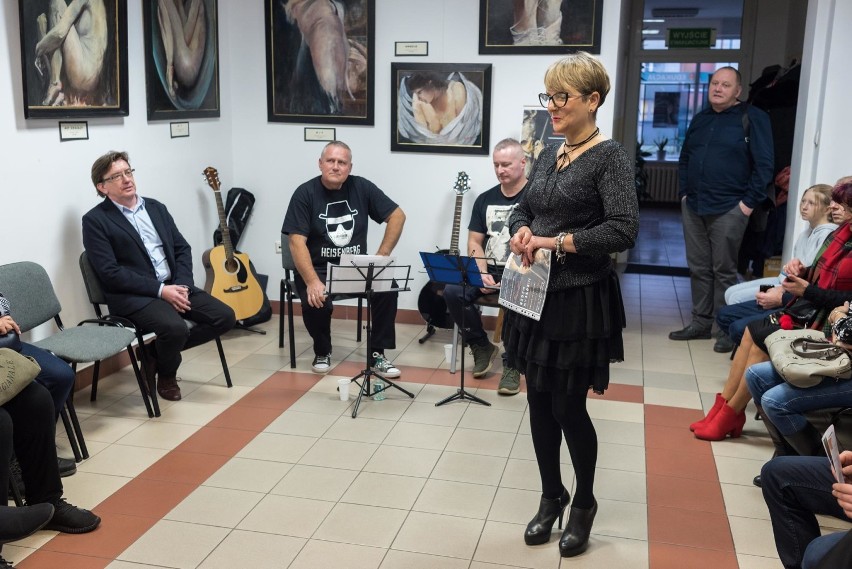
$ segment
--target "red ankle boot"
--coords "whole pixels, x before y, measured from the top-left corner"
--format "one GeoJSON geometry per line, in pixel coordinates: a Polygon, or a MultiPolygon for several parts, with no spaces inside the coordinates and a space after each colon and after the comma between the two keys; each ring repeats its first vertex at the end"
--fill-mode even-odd
{"type": "Polygon", "coordinates": [[[703,425],[696,428],[694,432],[695,437],[699,439],[711,441],[719,441],[723,440],[730,434],[731,438],[737,438],[741,435],[746,418],[744,411],[738,412],[734,411],[728,404],[724,404],[714,418],[703,425]]]}
{"type": "Polygon", "coordinates": [[[721,408],[727,401],[722,397],[720,393],[717,393],[715,401],[713,405],[706,415],[706,417],[699,421],[695,422],[690,425],[690,431],[695,431],[697,427],[704,425],[709,422],[714,418],[721,408]]]}

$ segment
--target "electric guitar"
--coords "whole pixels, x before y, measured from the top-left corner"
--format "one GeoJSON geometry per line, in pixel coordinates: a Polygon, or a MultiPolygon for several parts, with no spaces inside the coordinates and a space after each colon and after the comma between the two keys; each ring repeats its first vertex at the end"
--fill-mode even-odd
{"type": "MultiPolygon", "coordinates": [[[[444,284],[429,282],[423,287],[418,298],[418,309],[427,324],[427,335],[418,341],[422,343],[435,332],[435,327],[449,329],[453,327],[453,323],[443,297],[438,293],[443,290],[444,284]]],[[[456,181],[453,189],[456,193],[453,223],[449,249],[438,250],[437,252],[456,255],[460,253],[459,244],[459,237],[461,221],[463,196],[470,188],[468,175],[463,171],[458,173],[456,181]]]]}
{"type": "Polygon", "coordinates": [[[207,278],[205,288],[207,292],[233,309],[237,320],[243,320],[257,314],[261,309],[264,297],[260,285],[251,269],[248,255],[235,252],[231,242],[229,230],[221,195],[218,173],[215,168],[209,167],[204,170],[204,175],[215,196],[222,236],[222,244],[205,251],[202,257],[202,262],[206,270],[207,278]]]}

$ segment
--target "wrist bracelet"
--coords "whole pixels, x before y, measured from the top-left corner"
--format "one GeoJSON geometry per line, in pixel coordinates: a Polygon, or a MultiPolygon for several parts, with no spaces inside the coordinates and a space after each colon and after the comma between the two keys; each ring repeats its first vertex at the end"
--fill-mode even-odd
{"type": "Polygon", "coordinates": [[[564,237],[565,239],[566,233],[561,231],[555,238],[555,253],[557,261],[563,262],[566,255],[563,245],[564,237]]]}

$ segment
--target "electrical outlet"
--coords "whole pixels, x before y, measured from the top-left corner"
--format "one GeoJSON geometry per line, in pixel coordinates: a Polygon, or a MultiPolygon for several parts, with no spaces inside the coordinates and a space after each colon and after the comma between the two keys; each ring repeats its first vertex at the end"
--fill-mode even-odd
{"type": "Polygon", "coordinates": [[[275,253],[277,254],[281,254],[281,244],[280,240],[276,240],[274,244],[275,248],[275,253]]]}

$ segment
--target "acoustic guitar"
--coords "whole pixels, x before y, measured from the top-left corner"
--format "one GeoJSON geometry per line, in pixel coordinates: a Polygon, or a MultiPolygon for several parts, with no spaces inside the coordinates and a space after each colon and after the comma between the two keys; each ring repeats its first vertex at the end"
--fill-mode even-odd
{"type": "Polygon", "coordinates": [[[256,277],[250,269],[250,262],[247,254],[235,252],[232,245],[223,203],[221,198],[220,183],[217,170],[211,166],[204,170],[204,175],[215,196],[223,244],[205,251],[202,257],[202,263],[206,270],[207,280],[204,290],[233,309],[237,320],[243,320],[257,314],[261,309],[264,297],[261,287],[256,277]]]}
{"type": "MultiPolygon", "coordinates": [[[[427,324],[427,334],[419,339],[419,343],[423,343],[435,333],[435,328],[452,329],[453,322],[441,293],[444,287],[443,283],[435,283],[430,281],[422,289],[418,298],[418,309],[427,324]]],[[[449,249],[442,249],[437,252],[448,254],[460,254],[459,237],[461,222],[463,195],[470,189],[468,175],[463,171],[458,173],[454,187],[456,195],[455,199],[454,216],[449,249]]]]}

